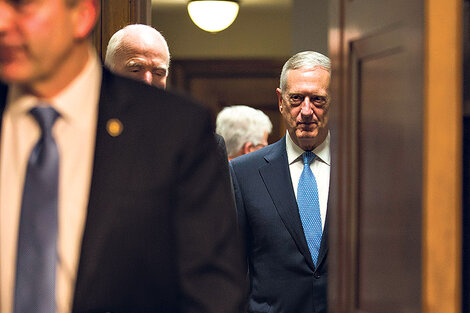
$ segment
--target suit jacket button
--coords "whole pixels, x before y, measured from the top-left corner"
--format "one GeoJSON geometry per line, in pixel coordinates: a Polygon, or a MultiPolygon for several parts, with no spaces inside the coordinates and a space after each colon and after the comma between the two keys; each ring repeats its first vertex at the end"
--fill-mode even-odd
{"type": "Polygon", "coordinates": [[[317,279],[321,278],[320,277],[320,275],[318,274],[314,274],[314,278],[317,279]]]}

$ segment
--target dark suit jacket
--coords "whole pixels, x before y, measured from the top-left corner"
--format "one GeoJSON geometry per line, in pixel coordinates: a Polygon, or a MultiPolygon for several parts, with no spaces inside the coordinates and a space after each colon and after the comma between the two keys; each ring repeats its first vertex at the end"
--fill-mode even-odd
{"type": "Polygon", "coordinates": [[[227,155],[226,146],[224,139],[222,136],[216,133],[215,132],[215,136],[216,142],[218,147],[219,155],[222,159],[223,163],[227,165],[227,171],[228,169],[228,159],[227,155]]]}
{"type": "MultiPolygon", "coordinates": [[[[216,133],[214,134],[216,140],[218,153],[221,161],[225,170],[226,177],[230,179],[230,175],[228,161],[228,157],[226,149],[226,144],[224,138],[220,135],[216,133]]],[[[233,188],[231,188],[232,190],[232,197],[233,195],[233,188]]]]}
{"type": "MultiPolygon", "coordinates": [[[[90,195],[73,303],[73,312],[198,312],[229,313],[238,312],[243,305],[244,269],[240,243],[236,235],[236,213],[231,194],[231,186],[218,155],[212,125],[208,111],[186,99],[144,84],[116,76],[104,69],[99,106],[95,152],[90,195]],[[117,118],[123,123],[123,132],[117,137],[110,136],[106,129],[107,120],[117,118]]],[[[0,111],[4,109],[5,97],[0,95],[0,111]]],[[[0,86],[0,93],[6,94],[6,86],[0,86]]]]}
{"type": "Polygon", "coordinates": [[[327,289],[327,227],[325,227],[319,254],[319,267],[315,268],[310,255],[302,227],[295,196],[292,185],[288,164],[285,137],[279,141],[260,150],[233,159],[230,163],[240,226],[246,243],[249,266],[250,287],[249,312],[290,313],[326,313],[327,289]]]}

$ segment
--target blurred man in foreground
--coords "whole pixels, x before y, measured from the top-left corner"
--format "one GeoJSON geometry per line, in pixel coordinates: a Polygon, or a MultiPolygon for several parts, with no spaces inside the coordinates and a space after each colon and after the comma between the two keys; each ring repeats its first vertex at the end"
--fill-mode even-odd
{"type": "Polygon", "coordinates": [[[238,312],[243,305],[244,272],[236,232],[236,220],[230,185],[217,152],[209,113],[199,105],[165,91],[114,75],[102,68],[88,38],[99,13],[98,0],[0,0],[0,108],[1,120],[0,183],[0,312],[238,312]]]}

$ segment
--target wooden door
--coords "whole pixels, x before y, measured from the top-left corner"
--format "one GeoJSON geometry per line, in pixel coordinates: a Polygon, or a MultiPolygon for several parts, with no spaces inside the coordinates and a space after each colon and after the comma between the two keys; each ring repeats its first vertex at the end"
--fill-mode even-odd
{"type": "Polygon", "coordinates": [[[392,313],[399,312],[428,312],[443,313],[460,312],[460,186],[460,143],[461,107],[459,77],[460,56],[453,51],[458,48],[459,22],[457,1],[388,0],[334,0],[330,7],[330,52],[333,63],[332,149],[333,153],[332,198],[329,209],[332,219],[331,249],[330,312],[392,313]],[[444,55],[443,47],[452,52],[444,55]]]}
{"type": "Polygon", "coordinates": [[[127,25],[136,23],[150,25],[151,23],[151,0],[99,0],[101,13],[93,34],[92,38],[94,45],[103,61],[106,53],[106,48],[109,40],[115,32],[127,25]]]}
{"type": "Polygon", "coordinates": [[[209,107],[213,113],[214,120],[219,111],[226,106],[237,105],[246,105],[263,111],[270,119],[273,125],[273,129],[268,139],[268,143],[273,143],[285,135],[286,130],[280,115],[275,91],[279,84],[279,78],[284,60],[248,59],[219,59],[215,60],[172,60],[169,79],[170,83],[168,88],[174,90],[186,93],[203,104],[209,107]]]}

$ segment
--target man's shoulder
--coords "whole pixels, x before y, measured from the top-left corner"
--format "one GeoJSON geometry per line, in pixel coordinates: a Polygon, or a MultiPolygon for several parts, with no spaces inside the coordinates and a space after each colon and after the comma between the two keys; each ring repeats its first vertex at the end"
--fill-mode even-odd
{"type": "Polygon", "coordinates": [[[220,135],[216,133],[214,133],[217,145],[218,148],[222,156],[223,156],[226,162],[227,158],[226,144],[224,139],[223,136],[220,135]]]}
{"type": "Polygon", "coordinates": [[[162,115],[172,112],[176,114],[181,111],[185,111],[187,116],[203,114],[206,115],[210,111],[206,107],[185,95],[180,93],[166,90],[145,84],[139,81],[115,74],[104,68],[101,90],[101,101],[111,102],[115,104],[128,105],[139,109],[139,111],[157,111],[162,115]]]}
{"type": "Polygon", "coordinates": [[[278,157],[285,152],[285,138],[283,137],[278,141],[263,148],[258,150],[235,158],[231,160],[231,163],[234,168],[240,167],[242,168],[244,167],[261,166],[267,163],[270,159],[278,157]]]}

